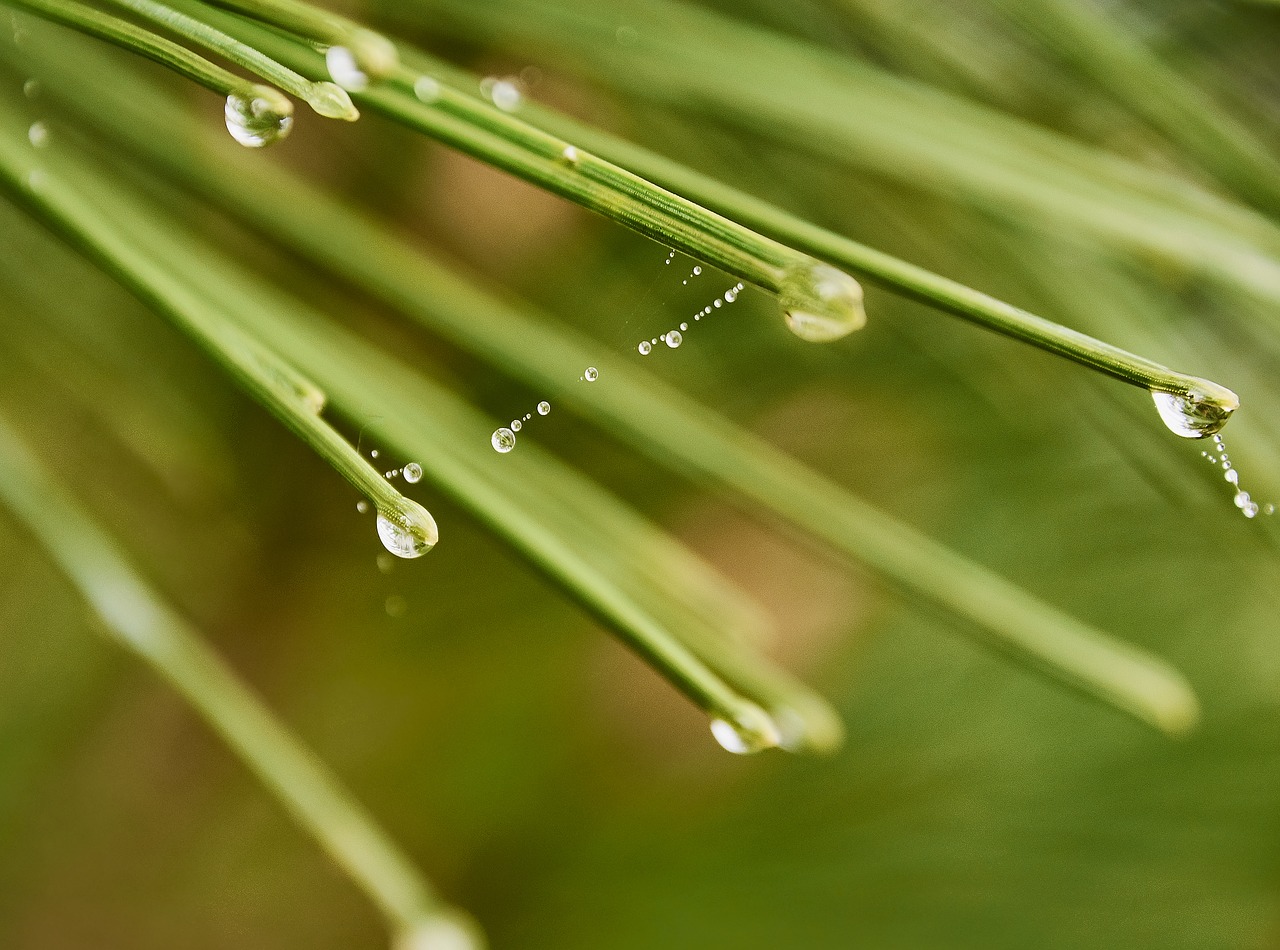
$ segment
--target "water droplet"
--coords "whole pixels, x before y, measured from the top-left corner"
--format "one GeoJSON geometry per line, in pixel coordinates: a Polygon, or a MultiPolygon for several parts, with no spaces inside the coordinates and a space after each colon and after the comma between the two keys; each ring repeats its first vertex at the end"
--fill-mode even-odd
{"type": "Polygon", "coordinates": [[[571,145],[566,145],[561,154],[562,160],[570,165],[577,165],[580,160],[580,154],[577,148],[571,145]]]}
{"type": "Polygon", "coordinates": [[[736,300],[738,292],[735,289],[731,289],[726,291],[723,298],[726,303],[732,303],[736,300]]]}
{"type": "Polygon", "coordinates": [[[683,335],[677,330],[672,330],[667,333],[664,338],[667,346],[674,349],[679,347],[683,341],[683,335]]]}
{"type": "Polygon", "coordinates": [[[421,466],[415,462],[406,464],[403,470],[404,477],[407,482],[414,484],[418,483],[421,479],[423,474],[421,466]]]}
{"type": "Polygon", "coordinates": [[[438,530],[434,519],[425,508],[409,499],[400,498],[398,510],[379,508],[377,523],[378,534],[385,548],[392,554],[402,558],[417,558],[428,552],[438,542],[438,530]]]}
{"type": "Polygon", "coordinates": [[[1276,510],[1276,506],[1272,503],[1267,503],[1263,508],[1263,513],[1267,515],[1274,515],[1276,510]]]}
{"type": "Polygon", "coordinates": [[[227,97],[224,113],[227,128],[234,140],[242,146],[254,148],[264,147],[286,136],[292,127],[293,103],[275,88],[259,85],[250,86],[247,95],[233,93],[227,97]]]}
{"type": "Polygon", "coordinates": [[[23,85],[23,94],[29,100],[34,100],[40,95],[41,89],[40,81],[34,78],[28,78],[23,85]]]}
{"type": "Polygon", "coordinates": [[[351,50],[343,46],[337,45],[328,48],[325,55],[327,71],[334,82],[347,91],[358,92],[365,90],[369,84],[369,76],[361,68],[351,50]]]}
{"type": "Polygon", "coordinates": [[[1242,508],[1242,512],[1246,518],[1254,518],[1259,512],[1259,506],[1255,503],[1249,502],[1242,508]]]}
{"type": "Polygon", "coordinates": [[[514,432],[518,432],[522,430],[523,424],[520,419],[514,419],[510,424],[510,429],[514,432]]]}
{"type": "Polygon", "coordinates": [[[36,191],[42,188],[47,180],[47,175],[44,169],[37,168],[30,171],[27,176],[26,181],[27,187],[32,190],[36,191]]]}
{"type": "Polygon", "coordinates": [[[1151,389],[1151,394],[1161,420],[1175,434],[1185,438],[1204,438],[1212,435],[1222,428],[1239,404],[1235,394],[1215,384],[1205,382],[1203,387],[1185,395],[1151,389]]]}
{"type": "Polygon", "coordinates": [[[1224,477],[1226,481],[1234,485],[1238,485],[1238,478],[1239,480],[1238,472],[1234,469],[1230,469],[1225,472],[1224,477]]]}
{"type": "Polygon", "coordinates": [[[702,268],[699,266],[694,266],[692,272],[694,276],[699,276],[702,272],[702,268]]]}
{"type": "Polygon", "coordinates": [[[384,606],[386,612],[390,617],[397,618],[404,616],[408,610],[408,603],[406,598],[400,595],[393,594],[387,597],[384,606]]]}
{"type": "Polygon", "coordinates": [[[433,77],[422,75],[417,78],[414,83],[414,92],[418,100],[426,104],[431,104],[437,101],[441,94],[441,84],[433,77]]]}
{"type": "Polygon", "coordinates": [[[493,81],[488,87],[487,95],[495,106],[499,109],[506,112],[513,112],[522,104],[522,92],[517,82],[506,78],[493,81]]]}
{"type": "Polygon", "coordinates": [[[682,331],[687,331],[689,327],[687,322],[682,322],[678,328],[682,331]]]}
{"type": "Polygon", "coordinates": [[[375,459],[379,457],[379,451],[375,449],[370,451],[370,457],[375,459]]]}
{"type": "Polygon", "coordinates": [[[1236,493],[1233,499],[1236,507],[1243,509],[1251,501],[1251,497],[1248,492],[1241,490],[1236,493]]]}
{"type": "Polygon", "coordinates": [[[645,340],[639,342],[637,349],[641,355],[649,355],[652,350],[652,345],[649,341],[645,340]]]}
{"type": "Polygon", "coordinates": [[[551,406],[549,402],[545,401],[540,401],[537,405],[537,411],[539,415],[545,416],[549,414],[551,410],[551,406]]]}
{"type": "Polygon", "coordinates": [[[829,342],[840,338],[862,327],[866,322],[861,285],[854,278],[830,265],[807,262],[788,271],[779,292],[779,299],[784,310],[787,326],[793,334],[809,342],[829,342]]]}
{"type": "Polygon", "coordinates": [[[584,373],[584,379],[589,382],[595,382],[599,377],[599,372],[597,368],[593,366],[589,366],[584,373]]]}
{"type": "Polygon", "coordinates": [[[502,427],[495,430],[491,437],[491,444],[496,451],[504,454],[509,452],[515,447],[516,441],[516,437],[513,431],[508,428],[502,427]]]}
{"type": "Polygon", "coordinates": [[[369,508],[369,503],[363,499],[357,502],[356,507],[357,512],[363,514],[368,512],[369,508]]]}
{"type": "Polygon", "coordinates": [[[31,145],[36,148],[45,148],[49,143],[49,137],[50,135],[48,127],[43,121],[36,121],[31,124],[28,130],[28,138],[31,145]]]}
{"type": "Polygon", "coordinates": [[[733,720],[715,719],[710,724],[711,732],[718,743],[729,752],[741,755],[757,753],[765,749],[778,746],[781,740],[776,724],[763,709],[753,704],[745,704],[733,720]]]}

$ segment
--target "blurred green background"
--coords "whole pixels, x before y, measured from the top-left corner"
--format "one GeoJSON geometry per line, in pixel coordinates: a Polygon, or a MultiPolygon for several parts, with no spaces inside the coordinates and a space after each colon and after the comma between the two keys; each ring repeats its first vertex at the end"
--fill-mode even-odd
{"type": "MultiPolygon", "coordinates": [[[[1202,727],[1173,741],[978,647],[951,618],[915,604],[729,500],[653,465],[559,407],[525,433],[654,518],[759,598],[777,622],[770,653],[834,700],[850,733],[836,757],[728,756],[708,736],[705,718],[483,528],[424,484],[408,491],[435,512],[442,542],[425,560],[387,565],[355,493],[176,332],[6,202],[0,209],[0,406],[172,600],[368,805],[452,901],[476,914],[496,948],[1266,948],[1280,944],[1280,590],[1274,518],[1243,519],[1218,473],[1159,423],[1146,394],[869,285],[867,329],[827,347],[797,341],[759,291],[649,358],[647,368],[887,511],[1087,622],[1168,659],[1189,677],[1205,708],[1202,727]]],[[[1279,298],[1196,259],[1195,236],[1135,209],[1159,234],[1145,243],[1102,221],[1114,203],[1105,188],[1039,204],[1019,198],[1017,175],[1050,189],[1106,153],[1158,172],[1231,203],[1234,230],[1275,254],[1266,168],[1234,176],[1213,165],[1212,139],[1178,140],[1134,102],[1172,100],[1121,55],[1137,44],[1274,156],[1280,119],[1280,6],[1219,2],[1084,4],[1110,38],[1091,48],[1054,19],[1055,2],[826,0],[708,4],[706,18],[663,3],[373,3],[350,11],[484,75],[518,77],[527,95],[630,137],[827,226],[1050,317],[1237,389],[1244,406],[1224,434],[1245,486],[1260,500],[1280,500],[1279,298]],[[805,116],[806,89],[786,87],[787,57],[735,59],[726,24],[746,24],[822,69],[829,57],[924,85],[1075,141],[1091,158],[1077,161],[957,110],[966,140],[939,125],[934,166],[858,130],[878,113],[830,112],[860,150],[805,116]],[[792,125],[744,90],[777,88],[797,105],[792,125]],[[944,172],[960,152],[993,169],[989,181],[944,172]]],[[[369,904],[163,683],[100,636],[77,595],[22,528],[0,511],[0,946],[19,948],[375,948],[388,939],[369,904]]],[[[341,129],[305,121],[270,156],[403,227],[488,285],[535,302],[609,354],[628,354],[732,284],[711,268],[685,284],[694,263],[518,181],[371,117],[341,129]]],[[[317,272],[264,248],[193,204],[190,219],[302,296],[450,384],[501,423],[544,398],[317,272]]],[[[211,97],[186,93],[210,123],[222,121],[211,97]]],[[[900,120],[929,127],[932,105],[900,120]]]]}

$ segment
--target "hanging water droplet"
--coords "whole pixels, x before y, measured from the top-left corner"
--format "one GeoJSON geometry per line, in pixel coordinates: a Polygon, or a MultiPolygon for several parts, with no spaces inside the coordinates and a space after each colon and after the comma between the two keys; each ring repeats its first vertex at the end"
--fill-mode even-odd
{"type": "Polygon", "coordinates": [[[36,121],[31,124],[28,130],[28,138],[31,145],[36,148],[45,148],[49,143],[49,130],[47,125],[42,121],[36,121]]]}
{"type": "Polygon", "coordinates": [[[363,499],[357,502],[356,507],[357,512],[362,514],[367,513],[369,509],[369,505],[367,501],[363,499]]]}
{"type": "Polygon", "coordinates": [[[677,330],[670,330],[664,337],[667,346],[673,349],[679,347],[683,341],[683,335],[677,330]]]}
{"type": "Polygon", "coordinates": [[[415,462],[410,462],[404,466],[403,473],[405,479],[407,483],[416,484],[421,480],[423,473],[421,466],[415,462]]]}
{"type": "Polygon", "coordinates": [[[566,145],[561,154],[561,159],[568,164],[572,166],[577,165],[580,160],[580,154],[577,148],[571,145],[566,145]]]}
{"type": "Polygon", "coordinates": [[[337,45],[329,47],[325,54],[327,71],[334,82],[347,91],[358,92],[365,90],[369,84],[369,77],[361,68],[351,50],[343,46],[337,45]]]}
{"type": "Polygon", "coordinates": [[[648,340],[643,340],[638,344],[637,349],[641,355],[649,355],[652,350],[652,345],[648,340]]]}
{"type": "Polygon", "coordinates": [[[438,530],[434,519],[424,507],[409,499],[400,498],[398,509],[379,509],[377,521],[378,534],[385,548],[392,554],[405,559],[420,557],[429,551],[438,541],[438,530]]]}
{"type": "Polygon", "coordinates": [[[23,83],[23,94],[29,100],[34,100],[40,95],[41,89],[41,85],[38,79],[30,78],[23,83]]]}
{"type": "Polygon", "coordinates": [[[597,368],[593,366],[589,366],[584,373],[584,379],[589,382],[595,382],[599,377],[599,372],[597,368]]]}
{"type": "Polygon", "coordinates": [[[491,444],[496,451],[504,454],[509,452],[515,447],[516,441],[516,437],[514,433],[511,429],[504,427],[500,427],[494,431],[491,437],[491,444]]]}
{"type": "Polygon", "coordinates": [[[547,401],[540,401],[536,408],[539,415],[545,416],[549,414],[551,410],[551,404],[547,401]]]}
{"type": "Polygon", "coordinates": [[[233,93],[227,97],[224,109],[224,117],[228,130],[235,141],[245,147],[258,148],[264,147],[285,137],[292,127],[293,103],[275,88],[259,85],[252,85],[246,94],[233,93]]]}
{"type": "Polygon", "coordinates": [[[1238,398],[1229,390],[1206,381],[1200,381],[1203,385],[1186,395],[1152,389],[1151,394],[1161,420],[1175,434],[1185,438],[1204,438],[1214,434],[1224,426],[1239,404],[1238,398]]]}
{"type": "Polygon", "coordinates": [[[418,100],[426,104],[431,104],[437,101],[441,94],[441,84],[433,77],[422,75],[417,78],[414,83],[414,93],[418,100]]]}
{"type": "Polygon", "coordinates": [[[829,342],[840,338],[862,327],[866,322],[862,287],[854,278],[836,268],[820,263],[807,262],[788,270],[779,292],[779,299],[784,311],[787,326],[793,334],[809,342],[829,342]]]}
{"type": "Polygon", "coordinates": [[[710,725],[711,732],[718,743],[729,752],[740,755],[753,754],[779,745],[781,740],[776,724],[763,709],[753,704],[744,704],[732,721],[724,719],[713,719],[710,725]]]}
{"type": "Polygon", "coordinates": [[[523,424],[520,419],[514,419],[510,424],[510,429],[514,432],[518,432],[522,430],[523,424]]]}

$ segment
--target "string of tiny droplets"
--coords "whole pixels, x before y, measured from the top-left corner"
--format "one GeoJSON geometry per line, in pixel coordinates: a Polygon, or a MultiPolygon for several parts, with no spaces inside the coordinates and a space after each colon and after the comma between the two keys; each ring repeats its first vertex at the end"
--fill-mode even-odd
{"type": "Polygon", "coordinates": [[[1236,470],[1230,460],[1224,443],[1220,435],[1216,434],[1212,437],[1214,445],[1214,451],[1206,450],[1200,454],[1214,465],[1220,465],[1223,472],[1223,477],[1234,489],[1233,502],[1246,518],[1252,519],[1259,514],[1272,515],[1276,512],[1275,505],[1271,503],[1260,505],[1252,499],[1249,492],[1240,487],[1238,470],[1236,470]]]}

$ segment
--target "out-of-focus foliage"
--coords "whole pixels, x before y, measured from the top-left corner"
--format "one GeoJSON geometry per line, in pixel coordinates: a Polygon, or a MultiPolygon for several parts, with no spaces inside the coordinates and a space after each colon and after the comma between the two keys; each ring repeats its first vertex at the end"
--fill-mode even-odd
{"type": "MultiPolygon", "coordinates": [[[[174,331],[7,203],[0,205],[0,407],[179,607],[345,779],[455,902],[476,914],[496,948],[1040,947],[1264,948],[1280,926],[1276,519],[1242,519],[1219,472],[1159,424],[1147,395],[870,287],[866,330],[826,348],[793,339],[764,295],[746,293],[726,318],[697,324],[678,350],[659,349],[644,366],[900,518],[1080,618],[1172,661],[1196,687],[1205,721],[1187,740],[1171,741],[1008,664],[960,635],[954,620],[884,590],[871,577],[731,508],[729,500],[665,472],[559,407],[526,434],[662,523],[762,601],[776,621],[770,652],[836,702],[850,736],[836,758],[729,758],[707,738],[705,720],[463,511],[424,488],[443,538],[429,558],[380,571],[372,528],[351,490],[174,331]]],[[[526,94],[614,130],[827,226],[1065,323],[1234,387],[1243,405],[1224,435],[1243,482],[1258,499],[1280,499],[1277,301],[1267,293],[1273,223],[1245,204],[1277,183],[1244,191],[1144,114],[1053,36],[1028,35],[1002,2],[896,4],[866,0],[669,7],[623,1],[373,4],[358,13],[485,75],[521,77],[526,94]],[[936,136],[934,165],[892,152],[934,112],[882,116],[894,129],[859,153],[857,107],[812,118],[818,90],[795,83],[789,124],[750,97],[794,55],[817,71],[839,56],[1025,122],[973,125],[963,142],[936,136]],[[1193,206],[1143,244],[1144,211],[1117,206],[1111,184],[1038,206],[1020,197],[1072,184],[1052,177],[1058,153],[1011,159],[1004,146],[1034,125],[1081,143],[1090,169],[1104,152],[1218,195],[1230,212],[1193,206]],[[1258,251],[1256,269],[1226,251],[1205,264],[1189,229],[1197,221],[1258,251]],[[776,59],[730,59],[742,23],[770,33],[776,59]],[[639,70],[633,50],[651,40],[671,55],[639,70]],[[991,176],[945,179],[961,152],[991,176]]],[[[166,687],[96,637],[76,595],[14,521],[0,519],[0,947],[376,947],[387,939],[367,904],[166,687]]],[[[662,248],[478,164],[369,117],[338,129],[302,122],[273,157],[403,227],[489,284],[534,301],[608,354],[629,354],[729,286],[662,248]]],[[[1089,4],[1123,43],[1139,44],[1275,155],[1280,11],[1263,4],[1089,4]]],[[[121,162],[121,169],[239,258],[504,421],[544,398],[121,162]]],[[[8,100],[21,101],[22,75],[4,71],[8,100]]],[[[31,122],[47,117],[41,95],[22,102],[31,122]]]]}

